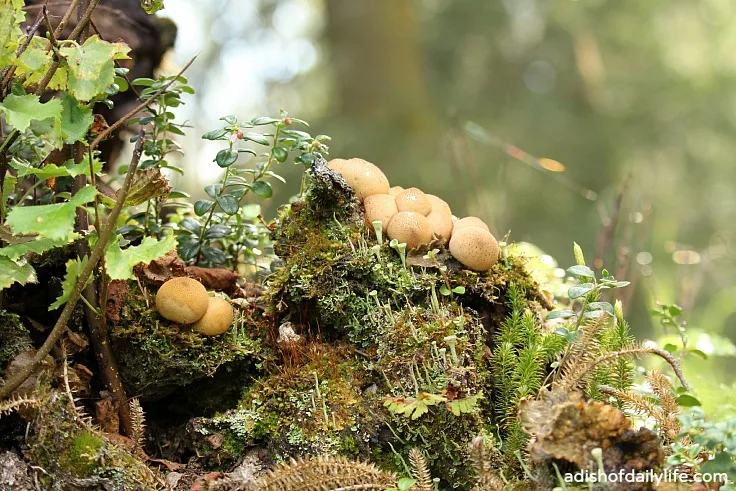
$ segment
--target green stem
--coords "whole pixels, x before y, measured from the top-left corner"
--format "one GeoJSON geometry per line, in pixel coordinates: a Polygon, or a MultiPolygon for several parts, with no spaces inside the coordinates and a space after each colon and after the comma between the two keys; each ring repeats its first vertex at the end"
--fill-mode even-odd
{"type": "MultiPolygon", "coordinates": [[[[197,255],[197,258],[195,262],[198,266],[201,256],[202,243],[204,239],[204,235],[213,217],[215,210],[217,206],[217,198],[223,195],[225,190],[228,177],[229,177],[230,168],[229,166],[225,168],[225,173],[222,180],[222,186],[219,192],[215,198],[213,203],[210,209],[209,214],[206,220],[201,229],[199,239],[199,243],[200,249],[197,255]]],[[[230,144],[230,149],[232,152],[232,141],[230,144]]]]}

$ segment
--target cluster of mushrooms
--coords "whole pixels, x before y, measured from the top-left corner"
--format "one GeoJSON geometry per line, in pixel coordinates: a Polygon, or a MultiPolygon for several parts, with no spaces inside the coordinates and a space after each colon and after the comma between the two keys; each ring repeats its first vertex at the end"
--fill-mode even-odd
{"type": "Polygon", "coordinates": [[[164,318],[180,324],[192,324],[195,331],[207,336],[214,336],[219,335],[227,331],[233,323],[234,314],[232,307],[228,301],[222,298],[210,296],[204,286],[197,280],[187,277],[174,277],[165,282],[158,290],[155,301],[158,312],[164,318]]]}
{"type": "Polygon", "coordinates": [[[477,217],[456,218],[447,203],[439,197],[424,193],[416,188],[391,187],[385,175],[376,165],[359,158],[351,159],[332,159],[327,166],[342,176],[362,201],[365,209],[366,222],[369,229],[373,229],[373,222],[381,221],[381,230],[390,238],[406,244],[408,250],[416,249],[435,240],[448,245],[450,253],[467,268],[476,271],[487,271],[499,260],[499,245],[485,223],[477,217]]]}

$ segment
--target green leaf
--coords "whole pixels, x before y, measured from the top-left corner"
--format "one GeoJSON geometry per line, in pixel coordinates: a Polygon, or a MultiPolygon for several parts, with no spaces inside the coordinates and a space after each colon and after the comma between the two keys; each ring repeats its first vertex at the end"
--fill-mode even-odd
{"type": "Polygon", "coordinates": [[[566,270],[567,274],[576,277],[590,278],[594,278],[595,276],[594,272],[588,267],[584,265],[578,265],[570,267],[566,270]]]}
{"type": "MultiPolygon", "coordinates": [[[[0,255],[8,258],[12,260],[17,260],[30,252],[40,254],[46,251],[54,248],[63,246],[75,240],[81,236],[77,233],[71,232],[66,238],[58,239],[43,238],[36,236],[30,237],[26,237],[14,244],[0,248],[0,255]]],[[[8,241],[4,236],[3,240],[8,241]]],[[[8,240],[12,240],[15,237],[12,237],[8,240]]]]}
{"type": "MultiPolygon", "coordinates": [[[[90,169],[87,154],[85,156],[81,162],[75,164],[73,160],[66,161],[63,166],[58,166],[54,164],[47,164],[39,168],[33,167],[26,164],[15,159],[11,161],[10,166],[17,170],[18,177],[25,177],[31,175],[37,176],[40,179],[45,180],[58,177],[75,177],[81,175],[90,175],[90,169]]],[[[98,158],[93,158],[93,169],[96,174],[102,170],[102,163],[98,158]]]]}
{"type": "Polygon", "coordinates": [[[233,215],[237,213],[239,206],[239,202],[234,196],[230,195],[222,195],[217,198],[217,202],[224,212],[230,215],[233,215]]]}
{"type": "Polygon", "coordinates": [[[399,491],[406,491],[410,489],[416,482],[416,480],[411,478],[401,478],[397,483],[399,491]]]}
{"type": "Polygon", "coordinates": [[[683,394],[676,398],[676,402],[681,406],[685,407],[702,406],[701,402],[693,396],[688,394],[683,394]]]}
{"type": "Polygon", "coordinates": [[[197,216],[202,216],[206,213],[209,212],[214,203],[213,201],[209,200],[198,200],[194,205],[194,211],[197,216]]]}
{"type": "Polygon", "coordinates": [[[177,248],[177,243],[176,238],[172,235],[167,235],[160,241],[152,237],[145,237],[139,245],[127,247],[126,249],[121,249],[119,243],[120,235],[106,245],[105,252],[107,274],[111,280],[122,280],[135,279],[132,272],[134,266],[143,263],[147,264],[156,259],[165,255],[169,252],[177,248]]]}
{"type": "Polygon", "coordinates": [[[17,262],[5,256],[0,256],[0,289],[6,288],[17,282],[23,285],[27,283],[33,283],[37,282],[36,274],[34,268],[23,260],[17,262]]]}
{"type": "Polygon", "coordinates": [[[443,284],[440,288],[440,293],[444,296],[448,296],[451,294],[451,290],[446,286],[448,285],[443,284]]]}
{"type": "Polygon", "coordinates": [[[93,35],[81,46],[65,46],[60,49],[60,54],[67,59],[68,69],[68,91],[80,101],[89,101],[100,95],[104,94],[106,89],[114,83],[115,71],[114,60],[128,58],[127,54],[131,49],[122,42],[112,43],[101,40],[98,35],[93,35]]]}
{"type": "Polygon", "coordinates": [[[67,202],[48,205],[29,206],[25,207],[17,206],[8,214],[6,224],[12,228],[15,234],[38,234],[44,237],[55,239],[66,238],[73,229],[76,208],[92,201],[97,193],[96,189],[92,187],[86,187],[82,189],[67,202]]]}
{"type": "MultiPolygon", "coordinates": [[[[79,275],[83,269],[88,260],[86,255],[81,262],[77,259],[70,259],[66,264],[66,274],[62,284],[62,293],[48,308],[49,311],[57,309],[69,300],[74,288],[78,282],[79,275]]],[[[93,275],[89,276],[88,283],[92,280],[93,275]]]]}
{"type": "Polygon", "coordinates": [[[282,120],[268,117],[256,117],[250,121],[251,124],[255,126],[266,125],[274,123],[278,123],[282,120]]]}
{"type": "Polygon", "coordinates": [[[575,315],[575,312],[571,310],[557,310],[549,313],[546,319],[551,320],[559,318],[563,318],[564,319],[572,317],[575,315]]]}
{"type": "Polygon", "coordinates": [[[25,13],[22,9],[24,5],[24,0],[4,0],[0,6],[0,65],[4,66],[9,63],[14,54],[17,42],[15,42],[22,34],[20,27],[25,18],[25,13]]]}
{"type": "Polygon", "coordinates": [[[688,354],[692,354],[704,360],[708,360],[708,355],[702,351],[701,350],[693,349],[688,349],[687,352],[688,354]]]}
{"type": "Polygon", "coordinates": [[[202,135],[202,138],[208,140],[221,140],[225,139],[225,135],[227,134],[227,130],[223,129],[217,129],[215,130],[209,131],[202,135]]]}
{"type": "Polygon", "coordinates": [[[574,243],[574,255],[577,265],[582,266],[586,265],[585,264],[585,260],[582,249],[575,241],[574,243]]]}
{"type": "Polygon", "coordinates": [[[141,0],[141,7],[145,10],[147,14],[154,14],[160,10],[164,9],[164,0],[141,0]]]}
{"type": "Polygon", "coordinates": [[[585,295],[594,289],[595,285],[592,283],[585,283],[571,287],[568,291],[568,295],[570,299],[576,299],[585,295]]]}
{"type": "Polygon", "coordinates": [[[452,289],[452,292],[458,294],[462,295],[463,294],[467,291],[466,290],[464,286],[457,286],[452,289]]]}
{"type": "Polygon", "coordinates": [[[270,184],[264,181],[256,181],[252,183],[252,190],[258,197],[266,199],[271,197],[273,194],[273,190],[270,184]]]}
{"type": "Polygon", "coordinates": [[[614,310],[612,305],[608,302],[592,302],[586,305],[586,310],[591,311],[607,311],[612,317],[614,314],[614,310]]]}
{"type": "Polygon", "coordinates": [[[38,95],[27,94],[19,96],[10,93],[0,105],[0,112],[4,113],[8,124],[21,132],[25,131],[30,125],[31,121],[39,121],[51,118],[57,120],[61,117],[62,111],[62,102],[57,99],[53,99],[45,103],[40,103],[38,95]]]}
{"type": "Polygon", "coordinates": [[[252,141],[259,144],[268,146],[270,143],[268,139],[264,136],[258,133],[253,133],[249,132],[243,134],[243,139],[252,141]]]}
{"type": "Polygon", "coordinates": [[[238,152],[228,149],[224,149],[219,151],[216,155],[215,161],[219,167],[226,168],[235,163],[238,157],[238,152]]]}
{"type": "Polygon", "coordinates": [[[283,163],[288,157],[288,151],[280,147],[276,147],[272,149],[272,153],[274,157],[277,161],[283,163]]]}
{"type": "Polygon", "coordinates": [[[53,62],[53,58],[49,40],[38,36],[34,36],[31,41],[16,62],[16,75],[25,77],[24,86],[36,84],[40,81],[47,72],[53,62]]]}
{"type": "Polygon", "coordinates": [[[71,144],[77,141],[83,141],[94,120],[92,108],[85,105],[81,104],[68,94],[66,92],[62,98],[63,109],[61,116],[61,132],[65,143],[71,144]]]}

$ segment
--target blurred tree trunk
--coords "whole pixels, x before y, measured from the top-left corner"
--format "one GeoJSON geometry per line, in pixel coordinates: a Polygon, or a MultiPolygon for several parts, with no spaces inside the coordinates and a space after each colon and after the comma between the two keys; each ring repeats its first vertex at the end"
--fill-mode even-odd
{"type": "MultiPolygon", "coordinates": [[[[372,129],[368,133],[374,140],[358,145],[367,158],[383,157],[381,149],[385,149],[385,157],[395,162],[400,157],[396,143],[402,142],[401,156],[408,157],[421,149],[427,150],[423,144],[436,136],[436,116],[430,104],[423,70],[416,11],[411,0],[383,0],[361,1],[327,0],[328,21],[326,39],[334,72],[335,93],[333,100],[333,114],[349,123],[352,128],[349,134],[354,138],[356,126],[372,129]],[[380,143],[375,141],[378,135],[381,139],[380,143]]],[[[339,124],[333,120],[338,131],[330,133],[337,137],[340,132],[339,124]]],[[[350,150],[357,150],[355,142],[349,142],[350,150]]]]}

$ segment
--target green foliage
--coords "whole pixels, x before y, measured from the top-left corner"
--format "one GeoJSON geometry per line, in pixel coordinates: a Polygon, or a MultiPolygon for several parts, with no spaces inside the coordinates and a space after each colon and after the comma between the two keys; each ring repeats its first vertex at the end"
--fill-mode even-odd
{"type": "Polygon", "coordinates": [[[145,237],[139,245],[131,245],[124,249],[121,249],[120,242],[120,236],[115,237],[115,239],[108,242],[106,246],[105,255],[107,263],[106,269],[108,276],[111,280],[121,280],[134,279],[133,270],[134,266],[142,263],[146,264],[162,256],[175,249],[177,244],[173,235],[167,235],[162,240],[158,240],[152,237],[145,237]]]}
{"type": "Polygon", "coordinates": [[[60,307],[69,300],[73,290],[77,286],[79,275],[86,264],[88,259],[86,256],[83,260],[73,259],[68,260],[66,264],[66,274],[62,283],[62,294],[49,306],[49,310],[54,310],[60,307]]]}
{"type": "Polygon", "coordinates": [[[40,102],[40,97],[32,94],[17,95],[13,94],[9,94],[0,104],[0,112],[4,115],[8,125],[22,132],[29,128],[31,121],[41,121],[50,118],[60,122],[61,115],[63,108],[62,102],[56,98],[43,103],[40,102]]]}
{"type": "Polygon", "coordinates": [[[96,34],[86,39],[82,46],[72,41],[65,41],[69,45],[59,48],[59,55],[64,59],[67,72],[67,91],[79,101],[91,101],[106,93],[107,88],[113,84],[115,76],[114,60],[127,59],[130,48],[122,42],[112,43],[101,40],[96,34]]]}
{"type": "Polygon", "coordinates": [[[681,415],[680,420],[682,430],[679,440],[672,445],[673,452],[667,459],[668,465],[694,465],[701,473],[726,473],[730,482],[736,481],[736,418],[732,417],[721,421],[711,421],[706,419],[705,412],[699,407],[693,407],[681,415]],[[704,460],[705,455],[708,459],[704,460]]]}
{"type": "Polygon", "coordinates": [[[7,66],[13,57],[17,45],[17,41],[21,36],[21,32],[20,25],[25,18],[25,13],[22,8],[25,2],[22,0],[4,1],[0,6],[0,66],[7,66]]]}
{"type": "Polygon", "coordinates": [[[17,282],[22,285],[36,282],[36,273],[33,267],[23,260],[13,260],[4,256],[0,258],[0,289],[6,288],[17,282]]]}
{"type": "Polygon", "coordinates": [[[214,162],[225,171],[219,183],[207,185],[204,190],[208,197],[194,203],[194,217],[182,220],[178,227],[179,254],[184,260],[208,266],[234,266],[241,262],[256,264],[259,248],[267,244],[267,231],[258,217],[261,209],[242,205],[249,194],[258,199],[268,199],[274,194],[270,180],[285,181],[271,169],[277,163],[284,163],[292,156],[295,163],[306,165],[329,149],[322,143],[327,137],[312,138],[308,133],[291,128],[296,124],[307,125],[304,121],[288,117],[287,113],[282,111],[281,118],[256,117],[248,121],[241,121],[232,115],[222,118],[224,126],[203,134],[203,139],[227,142],[227,146],[215,155],[214,162]],[[253,157],[246,168],[237,165],[240,154],[249,154],[253,157]],[[266,153],[259,153],[246,144],[268,147],[266,153]],[[246,130],[264,128],[264,132],[246,130]]]}
{"type": "Polygon", "coordinates": [[[67,238],[73,229],[76,209],[88,203],[94,199],[97,193],[96,189],[92,187],[85,187],[65,202],[47,205],[27,206],[18,206],[13,208],[7,217],[6,224],[10,226],[15,234],[37,234],[42,238],[59,239],[67,238]]]}

